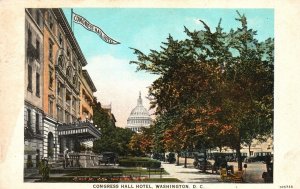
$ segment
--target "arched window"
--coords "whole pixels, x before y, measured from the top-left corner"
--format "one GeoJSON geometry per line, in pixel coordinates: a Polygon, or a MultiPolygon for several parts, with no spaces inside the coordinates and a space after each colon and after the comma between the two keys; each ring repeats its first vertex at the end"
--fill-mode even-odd
{"type": "Polygon", "coordinates": [[[72,68],[69,66],[67,69],[66,74],[67,76],[70,80],[71,82],[73,80],[72,75],[72,68]]]}
{"type": "Polygon", "coordinates": [[[77,85],[77,76],[75,74],[73,77],[73,84],[76,85],[77,85]]]}
{"type": "Polygon", "coordinates": [[[58,64],[63,70],[64,68],[64,64],[63,55],[60,55],[58,59],[58,64]]]}

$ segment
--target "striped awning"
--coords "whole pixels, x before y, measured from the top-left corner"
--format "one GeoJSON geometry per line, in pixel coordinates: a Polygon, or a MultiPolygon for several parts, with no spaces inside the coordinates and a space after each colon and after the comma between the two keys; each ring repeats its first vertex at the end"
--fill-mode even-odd
{"type": "Polygon", "coordinates": [[[101,133],[100,132],[92,123],[88,121],[83,121],[85,122],[79,122],[68,124],[62,124],[58,126],[58,135],[60,136],[64,136],[73,137],[83,141],[95,140],[101,137],[101,133]]]}

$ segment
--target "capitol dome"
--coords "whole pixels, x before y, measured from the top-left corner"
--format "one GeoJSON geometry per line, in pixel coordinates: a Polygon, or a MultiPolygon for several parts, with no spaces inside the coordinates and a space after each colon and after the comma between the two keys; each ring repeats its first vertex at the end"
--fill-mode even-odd
{"type": "Polygon", "coordinates": [[[127,128],[131,129],[132,131],[139,132],[142,127],[150,127],[150,125],[152,122],[152,120],[149,113],[142,103],[141,93],[139,93],[139,97],[137,101],[137,105],[131,112],[127,120],[127,128]]]}

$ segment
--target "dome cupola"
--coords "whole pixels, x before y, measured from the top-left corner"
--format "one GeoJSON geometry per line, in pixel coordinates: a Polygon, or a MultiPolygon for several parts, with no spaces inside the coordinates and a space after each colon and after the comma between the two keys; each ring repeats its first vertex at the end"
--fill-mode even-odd
{"type": "Polygon", "coordinates": [[[129,128],[134,131],[139,132],[141,127],[149,127],[152,122],[152,120],[147,110],[143,105],[142,103],[141,92],[139,92],[139,96],[137,100],[137,105],[131,112],[127,120],[127,128],[129,128]]]}

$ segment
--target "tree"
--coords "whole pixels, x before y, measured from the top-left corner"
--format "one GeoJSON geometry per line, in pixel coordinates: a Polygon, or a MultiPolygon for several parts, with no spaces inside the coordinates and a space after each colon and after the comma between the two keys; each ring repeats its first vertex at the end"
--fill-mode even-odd
{"type": "Polygon", "coordinates": [[[129,149],[132,155],[137,156],[141,156],[145,155],[143,151],[142,152],[142,148],[140,142],[142,138],[141,134],[139,133],[134,133],[132,136],[128,145],[129,147],[129,149]]]}
{"type": "Polygon", "coordinates": [[[139,156],[149,154],[153,152],[154,142],[154,128],[152,125],[148,128],[145,127],[141,128],[141,129],[139,133],[135,133],[132,137],[129,143],[129,147],[132,153],[139,156]]]}
{"type": "Polygon", "coordinates": [[[270,39],[260,42],[255,38],[256,31],[248,29],[246,17],[238,13],[237,21],[241,22],[241,27],[227,32],[222,31],[221,20],[213,33],[207,24],[200,20],[204,26],[204,30],[192,32],[185,28],[188,39],[177,41],[170,34],[160,51],[152,50],[146,55],[137,49],[133,49],[139,60],[130,62],[137,65],[137,70],[142,70],[160,76],[153,83],[149,89],[149,97],[152,101],[152,108],[156,108],[156,114],[166,120],[168,126],[164,128],[166,134],[176,140],[170,143],[168,137],[164,142],[168,149],[174,145],[179,149],[177,145],[183,143],[185,148],[201,143],[204,144],[204,148],[211,146],[221,146],[223,142],[236,150],[239,162],[239,169],[242,169],[240,150],[242,144],[256,138],[271,134],[273,127],[273,102],[274,60],[274,39],[270,39]],[[182,131],[187,131],[179,137],[171,135],[179,127],[183,127],[182,131]],[[174,119],[170,121],[171,114],[174,119]]]}
{"type": "Polygon", "coordinates": [[[133,133],[130,129],[119,128],[115,126],[114,122],[110,117],[107,111],[104,110],[99,102],[96,102],[93,108],[94,115],[93,116],[93,123],[99,127],[101,131],[101,138],[93,142],[93,151],[97,153],[108,152],[106,151],[113,152],[114,152],[120,155],[128,155],[129,151],[128,144],[130,140],[133,133]]]}
{"type": "Polygon", "coordinates": [[[186,136],[185,129],[184,131],[183,125],[177,124],[173,127],[165,130],[164,137],[163,141],[165,146],[165,149],[170,152],[176,152],[177,154],[177,159],[176,164],[179,165],[179,161],[180,153],[185,147],[184,143],[184,139],[186,136]]]}

